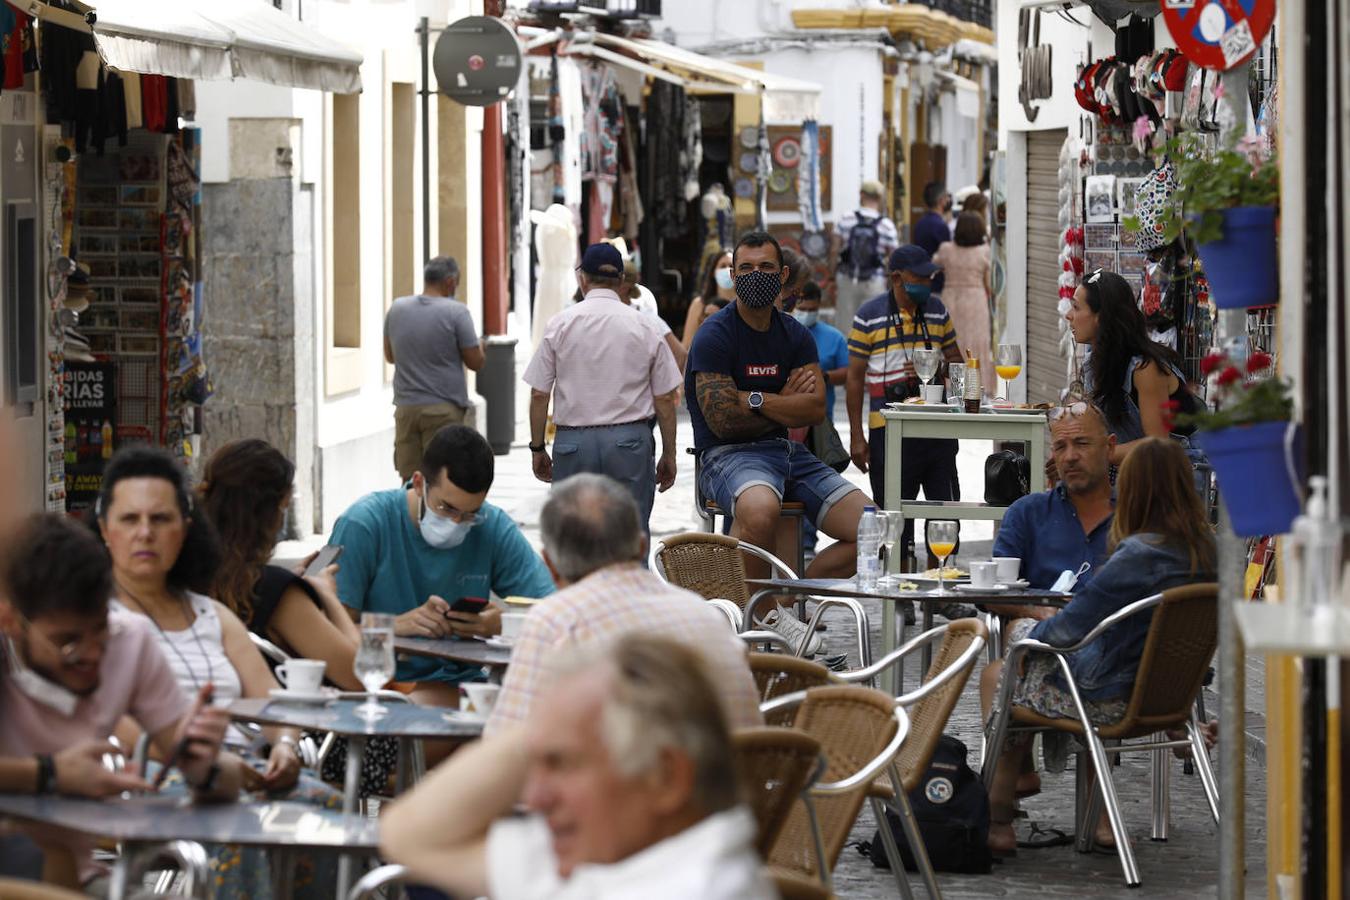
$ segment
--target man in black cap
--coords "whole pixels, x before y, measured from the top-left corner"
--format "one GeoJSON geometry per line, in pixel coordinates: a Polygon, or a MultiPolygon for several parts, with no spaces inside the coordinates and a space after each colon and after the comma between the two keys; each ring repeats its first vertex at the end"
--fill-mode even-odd
{"type": "MultiPolygon", "coordinates": [[[[919,381],[911,357],[916,348],[942,349],[946,362],[963,362],[956,331],[941,300],[931,295],[931,281],[939,270],[924,248],[911,244],[898,247],[889,258],[889,291],[864,303],[857,312],[848,338],[850,361],[845,397],[850,423],[852,460],[863,471],[869,472],[874,496],[884,506],[885,424],[881,411],[887,402],[909,399],[919,394],[919,381]],[[869,400],[868,434],[864,436],[862,412],[864,392],[869,400]]],[[[912,439],[904,439],[901,496],[907,500],[916,499],[921,486],[926,500],[946,500],[959,498],[959,484],[955,459],[959,443],[953,439],[912,439]]],[[[913,519],[906,520],[903,546],[907,549],[913,540],[913,519]]]]}
{"type": "Polygon", "coordinates": [[[533,470],[539,481],[556,482],[583,471],[607,475],[625,485],[638,503],[643,525],[647,529],[657,484],[663,492],[673,484],[676,471],[676,398],[682,377],[658,319],[644,315],[624,302],[618,292],[624,288],[624,261],[618,249],[606,242],[587,247],[579,271],[584,300],[550,318],[541,341],[523,376],[531,388],[530,423],[533,470]],[[557,433],[551,458],[544,441],[551,396],[557,433]],[[656,419],[662,435],[662,453],[656,463],[651,420],[656,419]]]}

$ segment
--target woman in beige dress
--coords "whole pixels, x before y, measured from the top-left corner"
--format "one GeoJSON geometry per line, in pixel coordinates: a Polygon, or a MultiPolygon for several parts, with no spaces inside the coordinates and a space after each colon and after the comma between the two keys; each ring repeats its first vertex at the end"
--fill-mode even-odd
{"type": "Polygon", "coordinates": [[[992,398],[996,395],[997,383],[992,350],[991,317],[991,260],[984,219],[978,213],[964,212],[957,219],[953,241],[941,244],[933,261],[943,268],[945,285],[941,298],[956,329],[958,340],[962,350],[970,349],[979,360],[985,396],[992,398]]]}

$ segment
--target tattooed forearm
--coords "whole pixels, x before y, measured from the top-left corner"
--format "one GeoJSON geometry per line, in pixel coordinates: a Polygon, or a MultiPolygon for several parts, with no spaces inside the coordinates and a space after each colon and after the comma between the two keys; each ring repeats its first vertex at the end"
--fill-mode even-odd
{"type": "Polygon", "coordinates": [[[697,372],[696,377],[696,394],[700,409],[710,429],[722,440],[752,440],[773,429],[775,425],[761,416],[741,407],[739,393],[731,376],[717,373],[697,372]]]}

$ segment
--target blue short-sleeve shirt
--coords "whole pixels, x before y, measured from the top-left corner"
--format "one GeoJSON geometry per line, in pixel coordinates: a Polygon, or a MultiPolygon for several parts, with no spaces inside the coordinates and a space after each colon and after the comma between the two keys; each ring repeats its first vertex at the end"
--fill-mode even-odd
{"type": "MultiPolygon", "coordinates": [[[[337,576],[338,594],[344,604],[361,611],[401,614],[424,604],[433,593],[452,604],[463,597],[518,596],[537,598],[553,593],[555,587],[547,568],[506,512],[485,502],[464,542],[452,549],[437,549],[426,543],[408,513],[406,490],[396,489],[368,494],[350,507],[335,524],[330,542],[344,547],[337,576]]],[[[399,663],[395,678],[405,681],[461,681],[475,678],[480,669],[415,656],[399,663]]]]}
{"type": "Polygon", "coordinates": [[[992,556],[1021,557],[1021,577],[1027,580],[1032,588],[1049,589],[1065,569],[1076,571],[1085,561],[1093,567],[1079,577],[1076,588],[1085,587],[1107,559],[1107,541],[1113,517],[1109,516],[1087,535],[1064,486],[1060,484],[1048,491],[1026,495],[1014,502],[1006,511],[994,543],[992,556]]]}
{"type": "MultiPolygon", "coordinates": [[[[686,365],[685,386],[686,400],[692,423],[696,450],[702,451],[717,445],[742,442],[722,440],[708,426],[699,405],[696,387],[696,373],[703,372],[731,375],[738,390],[780,393],[793,369],[819,362],[815,339],[807,329],[790,316],[773,309],[769,329],[764,332],[757,331],[744,322],[734,301],[704,321],[696,333],[686,365]]],[[[787,428],[780,427],[757,438],[786,438],[787,428]]]]}
{"type": "MultiPolygon", "coordinates": [[[[807,329],[815,340],[821,369],[826,375],[833,370],[847,367],[849,363],[849,354],[847,342],[842,332],[830,324],[818,321],[807,329]]],[[[827,418],[833,415],[835,396],[835,387],[826,380],[825,401],[827,418]]]]}

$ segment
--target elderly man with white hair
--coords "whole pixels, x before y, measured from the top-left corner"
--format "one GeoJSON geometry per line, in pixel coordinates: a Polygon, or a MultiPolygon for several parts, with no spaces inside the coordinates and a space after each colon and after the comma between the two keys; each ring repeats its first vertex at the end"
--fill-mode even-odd
{"type": "Polygon", "coordinates": [[[647,554],[647,540],[641,529],[637,504],[621,484],[605,476],[581,473],[556,486],[541,513],[543,557],[560,591],[533,605],[517,639],[501,694],[484,729],[487,734],[534,717],[556,661],[583,646],[601,646],[633,633],[665,637],[696,650],[707,665],[722,698],[725,713],[732,728],[762,725],[757,693],[743,642],[733,634],[724,616],[698,595],[663,581],[640,564],[647,554]]]}
{"type": "Polygon", "coordinates": [[[414,877],[459,896],[489,895],[496,900],[611,900],[640,897],[644,900],[755,900],[777,896],[763,875],[754,847],[755,820],[739,802],[730,736],[714,686],[695,651],[675,642],[633,634],[605,653],[578,654],[560,667],[530,721],[463,749],[381,817],[383,855],[408,867],[414,877]],[[511,816],[518,802],[528,808],[525,817],[511,816]]]}

